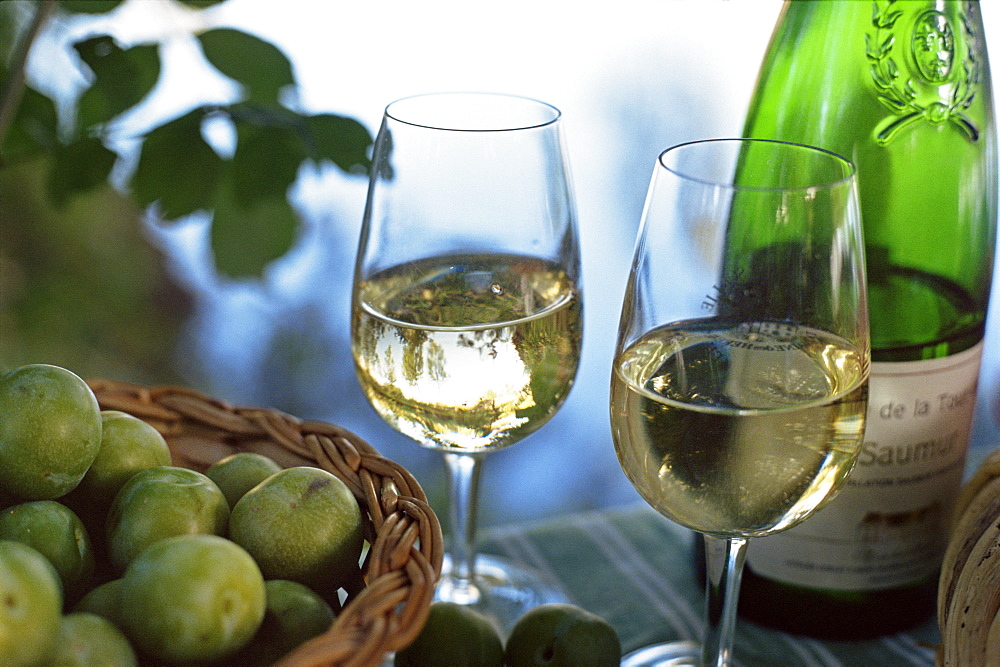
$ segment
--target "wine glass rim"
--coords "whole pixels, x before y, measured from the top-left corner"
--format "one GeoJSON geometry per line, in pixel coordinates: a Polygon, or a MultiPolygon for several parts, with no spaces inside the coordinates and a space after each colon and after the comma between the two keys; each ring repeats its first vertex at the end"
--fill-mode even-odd
{"type": "Polygon", "coordinates": [[[459,132],[472,132],[477,133],[514,131],[540,128],[552,125],[561,119],[562,113],[560,109],[549,103],[531,97],[507,93],[475,91],[443,91],[417,94],[396,99],[385,107],[384,114],[387,118],[406,125],[428,129],[459,132]],[[397,110],[410,103],[445,97],[486,100],[495,99],[521,103],[544,111],[546,115],[541,118],[535,117],[518,122],[513,121],[491,125],[462,125],[439,122],[420,121],[413,118],[408,118],[397,110]]]}
{"type": "Polygon", "coordinates": [[[682,142],[661,151],[657,158],[657,162],[662,168],[679,177],[690,181],[735,190],[758,191],[778,190],[793,191],[811,191],[835,188],[856,178],[857,171],[856,165],[849,159],[831,150],[803,143],[773,139],[729,137],[723,137],[682,142]],[[665,159],[671,153],[693,146],[725,143],[734,144],[773,144],[808,151],[827,156],[846,168],[841,177],[797,186],[761,186],[727,183],[717,179],[702,177],[668,165],[665,159]]]}

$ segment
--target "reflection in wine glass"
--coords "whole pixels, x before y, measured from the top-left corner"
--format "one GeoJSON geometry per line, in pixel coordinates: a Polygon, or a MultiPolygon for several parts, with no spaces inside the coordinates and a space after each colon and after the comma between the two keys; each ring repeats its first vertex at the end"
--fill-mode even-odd
{"type": "Polygon", "coordinates": [[[690,642],[655,645],[626,655],[625,665],[687,664],[726,665],[731,661],[737,596],[747,540],[787,529],[810,516],[838,492],[858,455],[864,430],[870,357],[866,283],[855,173],[851,163],[834,154],[806,146],[764,140],[712,140],[679,145],[660,154],[646,202],[623,306],[611,382],[611,428],[621,468],[643,498],[666,517],[704,535],[707,555],[707,628],[702,650],[690,642]]]}
{"type": "Polygon", "coordinates": [[[450,552],[437,597],[475,606],[507,629],[531,606],[564,599],[559,591],[535,573],[495,558],[477,557],[475,545],[476,499],[482,460],[486,453],[518,442],[545,423],[564,402],[577,374],[582,336],[580,265],[574,203],[564,152],[559,111],[548,104],[516,96],[476,93],[442,93],[405,98],[387,106],[377,138],[355,272],[352,312],[352,347],[358,378],[370,402],[387,423],[425,447],[443,451],[449,475],[451,500],[450,552]]]}

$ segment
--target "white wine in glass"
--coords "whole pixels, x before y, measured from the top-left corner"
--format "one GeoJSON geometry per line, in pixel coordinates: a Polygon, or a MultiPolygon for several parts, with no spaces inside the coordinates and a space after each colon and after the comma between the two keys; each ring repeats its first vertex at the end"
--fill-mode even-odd
{"type": "Polygon", "coordinates": [[[626,655],[625,665],[689,664],[724,665],[731,664],[736,598],[747,539],[788,529],[816,512],[842,487],[858,455],[864,431],[870,358],[866,284],[855,172],[851,163],[832,153],[807,146],[762,140],[708,140],[675,146],[659,156],[645,206],[623,308],[611,380],[611,422],[615,446],[623,471],[643,498],[664,516],[705,536],[708,565],[707,632],[700,650],[691,642],[655,645],[626,655]]]}
{"type": "Polygon", "coordinates": [[[483,455],[518,442],[547,422],[565,401],[576,377],[582,342],[582,299],[576,215],[561,130],[560,111],[548,104],[516,96],[482,93],[441,93],[404,98],[387,106],[377,138],[354,280],[352,311],[352,348],[358,379],[373,407],[388,424],[425,447],[443,451],[450,481],[450,546],[437,598],[476,606],[507,631],[526,610],[541,603],[566,600],[559,588],[537,573],[495,557],[477,556],[475,538],[477,493],[483,455]]]}
{"type": "Polygon", "coordinates": [[[547,420],[565,397],[573,381],[580,354],[581,310],[577,290],[567,271],[551,261],[517,254],[444,255],[390,268],[361,282],[356,308],[354,349],[362,385],[379,414],[395,429],[431,447],[469,452],[499,448],[523,438],[547,420]]]}

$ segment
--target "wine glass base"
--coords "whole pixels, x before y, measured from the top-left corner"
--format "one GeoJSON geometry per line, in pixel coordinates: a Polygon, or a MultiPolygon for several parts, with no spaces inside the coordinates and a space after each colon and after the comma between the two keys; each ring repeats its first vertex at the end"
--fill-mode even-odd
{"type": "Polygon", "coordinates": [[[621,662],[621,667],[697,667],[701,665],[702,658],[700,645],[690,641],[678,641],[674,642],[652,645],[638,649],[624,656],[621,662]]]}
{"type": "Polygon", "coordinates": [[[535,570],[514,564],[504,559],[489,555],[478,555],[476,561],[476,575],[471,587],[450,577],[451,561],[446,555],[442,569],[442,574],[435,593],[435,600],[450,601],[470,606],[492,620],[506,637],[519,618],[531,608],[548,603],[568,603],[568,599],[559,586],[535,570]]]}

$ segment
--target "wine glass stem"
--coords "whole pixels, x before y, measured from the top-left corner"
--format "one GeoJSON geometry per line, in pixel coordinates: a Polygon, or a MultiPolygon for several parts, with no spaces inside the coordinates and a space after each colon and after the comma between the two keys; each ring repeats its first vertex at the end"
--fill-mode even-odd
{"type": "Polygon", "coordinates": [[[452,535],[450,546],[451,569],[450,573],[451,597],[455,602],[475,603],[480,593],[474,584],[476,553],[476,539],[478,492],[482,457],[476,454],[456,453],[446,453],[444,457],[448,472],[450,499],[450,520],[452,535]]]}
{"type": "Polygon", "coordinates": [[[703,644],[703,667],[725,667],[731,663],[734,640],[736,615],[741,578],[746,554],[747,538],[721,538],[705,535],[706,569],[707,574],[706,585],[707,600],[705,637],[703,644]]]}

